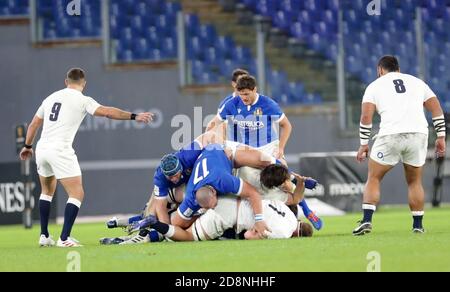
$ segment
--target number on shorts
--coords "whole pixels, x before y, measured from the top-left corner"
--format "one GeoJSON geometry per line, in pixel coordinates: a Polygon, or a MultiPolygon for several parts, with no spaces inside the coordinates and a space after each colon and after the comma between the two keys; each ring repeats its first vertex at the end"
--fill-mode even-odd
{"type": "Polygon", "coordinates": [[[58,120],[59,115],[62,105],[61,103],[55,103],[52,108],[52,113],[50,115],[49,119],[54,122],[58,120]]]}
{"type": "Polygon", "coordinates": [[[283,217],[285,217],[286,213],[279,210],[274,206],[271,204],[269,204],[269,207],[278,214],[283,217]]]}
{"type": "Polygon", "coordinates": [[[395,88],[397,93],[405,93],[406,91],[406,89],[404,85],[404,81],[400,79],[396,79],[398,80],[394,80],[393,83],[395,84],[395,88]]]}
{"type": "Polygon", "coordinates": [[[195,184],[197,184],[198,183],[209,175],[209,173],[207,165],[207,158],[204,158],[200,164],[199,162],[195,170],[194,183],[195,184]],[[199,176],[199,169],[201,165],[202,167],[202,176],[199,176]]]}

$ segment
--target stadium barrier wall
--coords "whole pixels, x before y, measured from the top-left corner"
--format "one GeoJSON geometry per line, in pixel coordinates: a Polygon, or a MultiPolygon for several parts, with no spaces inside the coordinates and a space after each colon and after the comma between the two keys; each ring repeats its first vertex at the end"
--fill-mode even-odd
{"type": "MultiPolygon", "coordinates": [[[[30,172],[31,176],[29,182],[21,173],[21,165],[18,161],[11,163],[0,163],[0,225],[4,225],[23,224],[23,213],[27,205],[27,194],[31,194],[29,202],[32,211],[32,220],[39,220],[39,211],[37,207],[38,205],[40,194],[39,179],[35,168],[32,168],[30,172]]],[[[51,213],[50,220],[56,220],[56,208],[53,209],[51,213]]]]}

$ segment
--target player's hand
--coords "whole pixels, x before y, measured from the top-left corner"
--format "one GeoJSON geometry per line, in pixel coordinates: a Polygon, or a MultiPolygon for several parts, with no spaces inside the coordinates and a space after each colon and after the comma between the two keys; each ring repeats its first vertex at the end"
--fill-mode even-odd
{"type": "Polygon", "coordinates": [[[446,149],[446,144],[445,137],[441,137],[436,139],[435,146],[436,157],[438,158],[445,157],[446,149]]]}
{"type": "Polygon", "coordinates": [[[306,179],[307,179],[307,177],[302,176],[296,173],[292,172],[292,175],[296,178],[297,182],[296,186],[299,187],[303,187],[306,179]]]}
{"type": "Polygon", "coordinates": [[[32,158],[33,154],[33,149],[28,149],[24,147],[21,151],[20,154],[20,159],[23,161],[27,160],[32,158]]]}
{"type": "Polygon", "coordinates": [[[143,113],[137,114],[136,119],[137,122],[140,123],[145,123],[147,124],[153,121],[154,115],[153,113],[147,112],[145,113],[143,113]]]}
{"type": "Polygon", "coordinates": [[[267,226],[265,222],[266,221],[259,221],[255,223],[254,228],[255,230],[258,234],[261,239],[263,238],[267,238],[268,237],[268,233],[272,232],[271,231],[267,226]]]}
{"type": "Polygon", "coordinates": [[[279,148],[275,150],[273,154],[273,156],[277,159],[284,159],[285,157],[284,149],[283,148],[279,148]]]}
{"type": "Polygon", "coordinates": [[[360,163],[365,161],[368,156],[369,150],[369,146],[367,145],[361,145],[358,151],[357,157],[357,161],[360,162],[360,163]]]}

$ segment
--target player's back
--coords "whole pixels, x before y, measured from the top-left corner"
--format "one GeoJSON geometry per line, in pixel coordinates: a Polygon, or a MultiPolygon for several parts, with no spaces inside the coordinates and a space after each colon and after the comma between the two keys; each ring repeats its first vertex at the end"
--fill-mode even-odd
{"type": "Polygon", "coordinates": [[[37,113],[37,116],[43,119],[43,130],[41,136],[40,143],[58,143],[68,145],[72,145],[75,136],[83,120],[87,113],[94,114],[95,111],[100,105],[91,98],[83,95],[80,91],[68,88],[67,88],[54,93],[45,99],[42,104],[37,113]]]}
{"type": "MultiPolygon", "coordinates": [[[[271,231],[271,232],[268,238],[273,239],[290,238],[297,227],[297,218],[291,210],[282,202],[278,200],[270,200],[264,199],[262,201],[264,220],[271,231]]],[[[245,230],[249,230],[253,228],[255,223],[253,211],[249,201],[245,200],[241,200],[239,207],[236,226],[238,234],[245,230]]]]}
{"type": "Polygon", "coordinates": [[[380,131],[379,136],[402,133],[428,133],[428,124],[425,118],[423,104],[426,100],[434,95],[430,88],[421,80],[411,75],[395,72],[391,72],[379,78],[367,87],[363,102],[369,102],[375,104],[378,112],[381,117],[380,131]]]}

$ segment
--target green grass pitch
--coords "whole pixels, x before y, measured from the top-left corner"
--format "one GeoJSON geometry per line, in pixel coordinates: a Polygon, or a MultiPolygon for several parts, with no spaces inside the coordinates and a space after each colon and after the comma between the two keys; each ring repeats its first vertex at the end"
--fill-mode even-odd
{"type": "MultiPolygon", "coordinates": [[[[411,233],[411,220],[410,213],[406,208],[382,209],[374,215],[374,233],[361,237],[352,237],[351,232],[361,214],[352,214],[341,217],[324,217],[325,229],[315,233],[313,238],[304,239],[250,241],[220,241],[184,243],[167,242],[134,246],[100,246],[98,242],[99,237],[122,235],[121,230],[109,231],[104,224],[77,224],[72,234],[86,246],[77,250],[80,256],[80,271],[227,271],[231,272],[248,271],[366,271],[371,259],[368,260],[368,253],[374,251],[380,255],[381,271],[450,271],[450,207],[436,209],[427,209],[424,222],[427,233],[420,235],[411,233]]],[[[68,253],[72,250],[53,248],[38,248],[37,243],[39,231],[38,225],[31,230],[26,230],[20,226],[0,227],[0,271],[66,271],[69,262],[68,253]]],[[[59,235],[61,226],[51,226],[50,231],[54,236],[59,235]]]]}

